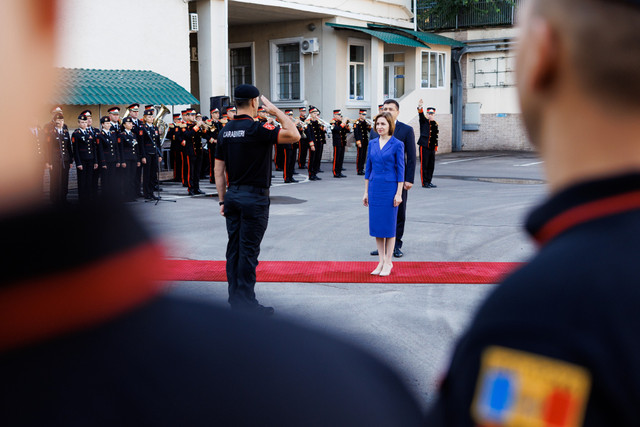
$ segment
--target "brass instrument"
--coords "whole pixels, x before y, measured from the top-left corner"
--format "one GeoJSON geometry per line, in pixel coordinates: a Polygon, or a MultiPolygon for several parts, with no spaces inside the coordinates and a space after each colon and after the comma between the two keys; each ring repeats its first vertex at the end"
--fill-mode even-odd
{"type": "MultiPolygon", "coordinates": [[[[165,115],[170,113],[170,110],[163,104],[161,104],[156,115],[153,120],[153,125],[157,127],[161,136],[162,134],[161,143],[165,139],[168,128],[167,124],[165,123],[163,119],[165,115]]],[[[127,114],[129,111],[127,108],[127,114]]]]}
{"type": "Polygon", "coordinates": [[[127,108],[123,116],[120,117],[121,122],[122,120],[130,115],[130,110],[131,109],[127,108]]]}

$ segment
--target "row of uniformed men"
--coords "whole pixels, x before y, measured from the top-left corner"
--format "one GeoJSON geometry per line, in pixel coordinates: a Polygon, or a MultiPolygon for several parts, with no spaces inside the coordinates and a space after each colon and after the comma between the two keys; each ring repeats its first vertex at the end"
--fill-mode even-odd
{"type": "Polygon", "coordinates": [[[159,189],[158,171],[162,156],[159,129],[153,124],[154,110],[153,106],[147,106],[142,120],[138,119],[139,104],[131,104],[129,108],[131,115],[120,121],[118,107],[109,108],[108,115],[100,119],[101,129],[94,128],[90,109],[83,111],[78,117],[78,128],[70,135],[62,111],[58,106],[54,111],[52,121],[47,123],[40,132],[34,130],[38,153],[50,175],[50,198],[55,203],[65,203],[68,191],[69,171],[75,162],[77,173],[79,200],[83,202],[95,199],[98,194],[98,187],[100,181],[101,193],[104,197],[132,200],[139,196],[155,199],[154,191],[159,189]],[[141,194],[141,182],[143,190],[141,194]]]}

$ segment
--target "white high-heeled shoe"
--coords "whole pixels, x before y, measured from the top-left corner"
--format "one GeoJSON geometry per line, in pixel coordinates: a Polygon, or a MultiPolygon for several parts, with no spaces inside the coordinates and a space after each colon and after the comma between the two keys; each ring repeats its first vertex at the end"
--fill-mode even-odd
{"type": "Polygon", "coordinates": [[[380,263],[379,263],[375,270],[374,270],[369,274],[374,275],[380,275],[381,272],[383,268],[384,264],[380,263]]]}
{"type": "Polygon", "coordinates": [[[393,267],[393,265],[391,264],[385,264],[379,274],[379,276],[383,277],[384,276],[389,276],[393,267]]]}

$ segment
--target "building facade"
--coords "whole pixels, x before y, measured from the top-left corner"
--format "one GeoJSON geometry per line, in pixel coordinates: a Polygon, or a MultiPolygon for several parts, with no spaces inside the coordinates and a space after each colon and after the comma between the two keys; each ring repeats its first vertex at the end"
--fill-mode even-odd
{"type": "MultiPolygon", "coordinates": [[[[348,2],[329,0],[324,2],[269,0],[260,3],[238,0],[112,0],[107,4],[74,0],[62,0],[59,18],[59,47],[57,66],[68,68],[149,70],[173,80],[195,96],[201,103],[195,107],[207,116],[212,102],[223,102],[226,96],[232,102],[233,87],[243,83],[254,84],[280,108],[292,108],[313,105],[321,110],[321,117],[329,121],[333,109],[342,109],[344,117],[357,119],[359,109],[368,109],[371,118],[385,99],[394,98],[400,102],[400,120],[413,124],[418,132],[416,108],[419,99],[423,99],[426,106],[436,106],[441,127],[441,151],[451,150],[451,64],[452,46],[461,45],[453,39],[415,32],[412,0],[356,0],[348,2]]],[[[72,114],[88,106],[68,106],[72,114]]],[[[185,106],[168,106],[177,111],[185,106]]],[[[104,106],[92,106],[103,112],[104,106]]]]}

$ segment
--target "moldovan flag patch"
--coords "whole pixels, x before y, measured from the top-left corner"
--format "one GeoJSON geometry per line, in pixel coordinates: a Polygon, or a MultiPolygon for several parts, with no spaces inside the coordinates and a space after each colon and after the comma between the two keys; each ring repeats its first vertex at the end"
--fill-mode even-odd
{"type": "Polygon", "coordinates": [[[517,350],[494,346],[486,349],[482,357],[480,373],[471,409],[473,418],[479,426],[558,427],[578,427],[582,424],[591,386],[591,376],[585,368],[567,362],[517,350]]]}

